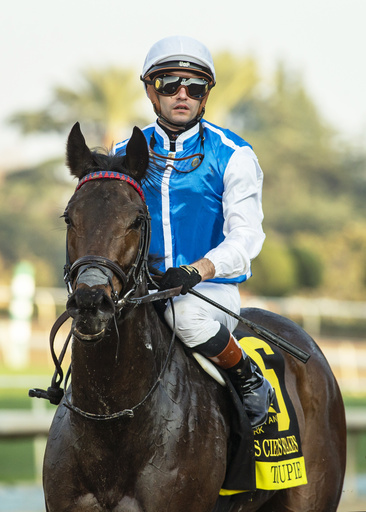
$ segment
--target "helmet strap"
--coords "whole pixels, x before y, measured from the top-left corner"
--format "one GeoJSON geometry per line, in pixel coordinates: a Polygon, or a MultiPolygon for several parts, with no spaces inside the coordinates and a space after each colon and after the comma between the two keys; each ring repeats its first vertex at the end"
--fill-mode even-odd
{"type": "Polygon", "coordinates": [[[164,125],[166,125],[168,129],[175,130],[177,130],[176,129],[185,131],[189,129],[199,122],[201,119],[203,114],[199,116],[197,116],[193,119],[187,123],[182,123],[180,124],[172,122],[168,120],[161,114],[157,114],[158,118],[158,119],[162,121],[164,125]]]}

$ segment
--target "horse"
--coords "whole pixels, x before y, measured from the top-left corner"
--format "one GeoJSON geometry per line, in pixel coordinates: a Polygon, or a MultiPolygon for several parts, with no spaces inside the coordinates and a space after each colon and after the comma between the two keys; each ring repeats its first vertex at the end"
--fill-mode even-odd
{"type": "Polygon", "coordinates": [[[67,253],[66,278],[69,288],[67,310],[73,321],[71,384],[66,388],[51,425],[44,458],[43,485],[47,512],[281,512],[335,512],[341,495],[345,466],[345,446],[346,430],[344,408],[338,385],[324,356],[314,340],[292,321],[268,311],[255,308],[243,308],[243,314],[307,351],[311,358],[306,365],[284,352],[286,385],[297,415],[308,480],[308,484],[278,491],[254,490],[227,497],[219,496],[227,468],[228,449],[231,430],[230,407],[226,390],[205,372],[174,337],[149,297],[149,285],[155,282],[148,270],[149,216],[141,185],[148,172],[149,154],[144,134],[135,126],[124,157],[88,149],[78,122],[69,133],[67,145],[67,162],[71,175],[80,181],[64,212],[67,229],[67,253]]]}

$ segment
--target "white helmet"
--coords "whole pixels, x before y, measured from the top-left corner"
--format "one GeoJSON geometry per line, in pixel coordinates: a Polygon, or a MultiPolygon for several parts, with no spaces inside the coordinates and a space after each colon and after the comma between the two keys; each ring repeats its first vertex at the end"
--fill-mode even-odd
{"type": "MultiPolygon", "coordinates": [[[[191,71],[207,79],[209,84],[208,93],[201,99],[196,119],[191,122],[197,122],[203,117],[208,96],[210,90],[215,84],[216,75],[212,57],[206,46],[193,38],[185,36],[171,36],[160,40],[153,45],[147,55],[143,67],[142,73],[140,77],[145,84],[146,90],[157,116],[162,117],[159,97],[149,79],[155,74],[160,72],[185,71],[191,71]]],[[[174,125],[170,120],[170,124],[174,125]]]]}
{"type": "Polygon", "coordinates": [[[212,57],[207,47],[200,42],[193,38],[185,36],[171,36],[160,40],[153,45],[147,55],[143,67],[141,78],[144,78],[154,71],[170,69],[176,69],[197,71],[206,75],[214,85],[216,76],[212,57]]]}

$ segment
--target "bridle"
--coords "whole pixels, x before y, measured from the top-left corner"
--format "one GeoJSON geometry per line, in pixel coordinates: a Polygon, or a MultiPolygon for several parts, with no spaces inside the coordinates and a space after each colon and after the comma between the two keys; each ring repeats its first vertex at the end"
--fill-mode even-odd
{"type": "MultiPolygon", "coordinates": [[[[151,232],[151,218],[147,209],[142,222],[138,249],[135,260],[126,274],[120,266],[106,257],[94,255],[87,255],[79,258],[71,265],[68,249],[68,240],[66,236],[66,263],[64,267],[64,280],[68,291],[69,297],[74,293],[73,285],[83,273],[90,269],[98,269],[105,277],[112,290],[111,297],[117,312],[120,312],[127,302],[129,297],[135,293],[138,286],[141,284],[143,275],[151,276],[148,270],[148,256],[150,244],[151,232]],[[113,275],[117,277],[122,286],[119,293],[115,290],[112,280],[113,275]]],[[[80,180],[76,188],[75,193],[86,183],[96,180],[105,179],[111,179],[126,182],[138,192],[145,204],[144,194],[139,183],[129,176],[118,172],[96,171],[85,176],[80,180]]]]}
{"type": "MultiPolygon", "coordinates": [[[[112,297],[115,307],[114,318],[117,332],[116,317],[127,304],[135,307],[143,303],[148,303],[158,300],[167,299],[180,294],[181,287],[160,291],[140,297],[132,297],[145,276],[155,289],[159,287],[150,274],[148,263],[148,256],[151,232],[151,220],[148,210],[142,223],[138,250],[133,264],[126,274],[121,267],[108,258],[94,255],[88,255],[81,257],[71,265],[66,241],[66,264],[64,268],[64,279],[68,290],[69,298],[74,293],[73,285],[81,274],[89,269],[95,269],[105,275],[106,279],[112,289],[112,297]],[[119,293],[115,290],[112,281],[113,274],[121,281],[122,287],[119,293]]],[[[50,387],[46,390],[36,388],[29,390],[29,396],[48,399],[51,403],[58,405],[64,397],[65,406],[79,415],[88,419],[103,421],[114,420],[124,417],[133,417],[136,410],[144,404],[154,392],[160,383],[169,361],[174,345],[175,335],[174,328],[165,361],[155,382],[146,395],[139,403],[130,408],[111,414],[96,414],[84,411],[72,404],[67,394],[67,383],[71,372],[69,367],[65,380],[64,389],[61,388],[63,377],[62,362],[72,335],[72,329],[69,334],[59,357],[56,356],[54,349],[54,340],[59,329],[68,318],[69,314],[66,310],[56,321],[50,333],[50,345],[51,353],[55,366],[55,370],[50,387]]],[[[105,179],[113,179],[126,182],[134,188],[145,203],[143,192],[139,184],[128,175],[115,172],[98,171],[88,174],[80,180],[76,188],[75,193],[86,183],[92,180],[105,179]]]]}

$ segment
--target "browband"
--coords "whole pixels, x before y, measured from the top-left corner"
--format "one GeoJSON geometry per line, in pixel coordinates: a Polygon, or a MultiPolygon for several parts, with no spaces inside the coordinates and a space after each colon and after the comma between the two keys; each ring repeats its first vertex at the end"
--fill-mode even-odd
{"type": "Polygon", "coordinates": [[[139,194],[142,200],[145,202],[145,199],[143,191],[139,183],[129,176],[121,173],[108,171],[96,171],[86,175],[80,179],[75,191],[75,192],[79,190],[81,186],[90,181],[100,179],[114,179],[124,181],[132,186],[139,194]]]}

